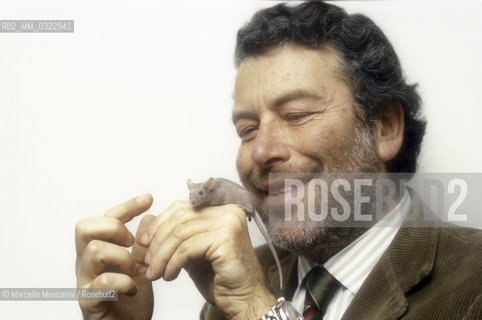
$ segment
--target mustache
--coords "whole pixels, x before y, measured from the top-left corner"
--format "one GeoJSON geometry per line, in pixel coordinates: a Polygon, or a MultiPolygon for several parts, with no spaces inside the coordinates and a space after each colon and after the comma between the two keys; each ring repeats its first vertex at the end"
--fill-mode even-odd
{"type": "Polygon", "coordinates": [[[323,166],[321,162],[317,162],[309,165],[297,166],[289,165],[285,165],[267,168],[268,169],[261,169],[255,168],[250,174],[245,176],[246,177],[241,176],[241,180],[247,189],[255,192],[262,188],[260,187],[268,182],[271,175],[275,174],[277,179],[282,179],[293,178],[296,174],[303,173],[311,173],[318,174],[323,172],[323,166]]]}

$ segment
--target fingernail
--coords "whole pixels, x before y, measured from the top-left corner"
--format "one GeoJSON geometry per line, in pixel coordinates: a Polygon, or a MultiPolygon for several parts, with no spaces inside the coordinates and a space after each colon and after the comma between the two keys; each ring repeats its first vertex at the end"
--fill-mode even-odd
{"type": "Polygon", "coordinates": [[[141,244],[147,245],[148,243],[149,237],[147,233],[144,233],[142,236],[140,242],[141,240],[141,244]]]}
{"type": "Polygon", "coordinates": [[[134,240],[134,236],[129,232],[127,234],[127,243],[129,244],[133,244],[135,239],[134,240]]]}
{"type": "Polygon", "coordinates": [[[146,264],[150,264],[150,252],[148,251],[146,255],[145,260],[146,264]]]}

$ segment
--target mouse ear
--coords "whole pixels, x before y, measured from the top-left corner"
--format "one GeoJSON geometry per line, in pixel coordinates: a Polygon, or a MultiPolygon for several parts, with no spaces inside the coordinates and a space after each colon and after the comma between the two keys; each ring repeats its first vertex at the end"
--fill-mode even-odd
{"type": "Polygon", "coordinates": [[[211,177],[204,183],[204,187],[208,190],[210,190],[214,187],[215,181],[215,179],[211,177]]]}
{"type": "Polygon", "coordinates": [[[192,183],[191,179],[189,177],[186,181],[186,183],[189,189],[191,187],[192,183]]]}

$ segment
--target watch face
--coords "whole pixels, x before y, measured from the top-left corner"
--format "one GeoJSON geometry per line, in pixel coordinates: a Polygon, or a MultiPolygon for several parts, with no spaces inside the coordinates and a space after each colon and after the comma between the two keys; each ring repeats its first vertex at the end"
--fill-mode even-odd
{"type": "Polygon", "coordinates": [[[286,301],[284,301],[283,303],[282,301],[281,309],[284,313],[286,317],[286,319],[303,319],[301,315],[292,304],[286,301]]]}

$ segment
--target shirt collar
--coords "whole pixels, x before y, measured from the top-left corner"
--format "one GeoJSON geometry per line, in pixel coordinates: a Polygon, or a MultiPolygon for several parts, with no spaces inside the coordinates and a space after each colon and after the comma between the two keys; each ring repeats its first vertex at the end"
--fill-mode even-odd
{"type": "MultiPolygon", "coordinates": [[[[381,220],[346,247],[327,260],[323,265],[345,288],[355,295],[375,265],[379,260],[388,247],[398,231],[410,208],[411,200],[410,194],[404,190],[402,198],[395,208],[394,208],[381,220]]],[[[311,263],[304,256],[298,256],[298,273],[299,285],[306,274],[316,265],[311,263]]]]}

